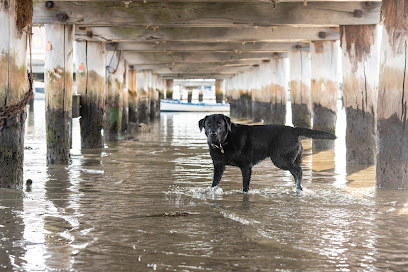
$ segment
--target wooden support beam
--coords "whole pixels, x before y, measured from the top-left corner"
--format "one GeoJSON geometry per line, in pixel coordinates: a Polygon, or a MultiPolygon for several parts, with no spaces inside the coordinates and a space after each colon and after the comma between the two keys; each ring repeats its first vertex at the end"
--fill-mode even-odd
{"type": "Polygon", "coordinates": [[[46,108],[46,129],[47,151],[47,164],[69,164],[70,155],[72,118],[72,98],[73,76],[73,48],[75,29],[73,25],[45,25],[46,40],[49,44],[45,57],[45,66],[44,64],[45,78],[46,108]]]}
{"type": "Polygon", "coordinates": [[[55,2],[54,8],[48,8],[42,3],[34,3],[33,23],[42,24],[60,23],[61,17],[57,14],[67,14],[64,23],[83,25],[104,26],[108,25],[117,26],[124,25],[133,26],[137,25],[148,26],[218,26],[228,26],[239,27],[243,25],[260,26],[287,25],[340,25],[375,24],[379,23],[381,3],[376,2],[357,2],[353,1],[345,2],[323,2],[317,3],[311,2],[305,7],[303,2],[289,3],[280,3],[276,6],[272,3],[256,2],[248,3],[244,2],[239,4],[220,2],[207,3],[199,2],[186,2],[182,3],[170,2],[152,3],[131,2],[127,5],[114,1],[105,1],[96,3],[90,2],[65,2],[55,2]]]}
{"type": "MultiPolygon", "coordinates": [[[[311,43],[311,65],[312,69],[311,76],[311,88],[313,111],[313,128],[324,131],[335,133],[336,121],[338,88],[337,69],[339,43],[335,41],[317,41],[311,43]]],[[[334,141],[330,140],[320,140],[316,141],[313,141],[313,147],[321,148],[325,149],[334,147],[334,141]]]]}
{"type": "Polygon", "coordinates": [[[294,126],[304,127],[309,128],[311,127],[312,109],[311,96],[311,61],[310,52],[299,50],[293,50],[289,51],[290,71],[290,90],[292,113],[292,121],[294,126]]]}
{"type": "Polygon", "coordinates": [[[123,84],[121,100],[122,108],[122,116],[121,129],[121,133],[124,134],[128,131],[129,115],[129,101],[128,82],[128,77],[129,75],[128,66],[126,62],[124,64],[124,73],[123,84]]]}
{"type": "Polygon", "coordinates": [[[219,42],[175,41],[135,41],[131,42],[106,43],[106,50],[115,50],[146,52],[154,52],[181,51],[185,52],[192,51],[227,51],[240,53],[243,52],[252,52],[256,51],[269,52],[283,52],[291,50],[295,48],[301,48],[304,50],[309,50],[309,43],[305,42],[227,42],[219,42]]]}
{"type": "Polygon", "coordinates": [[[287,99],[286,94],[288,83],[286,80],[286,66],[288,65],[287,58],[283,57],[277,57],[272,59],[271,58],[272,72],[270,83],[266,85],[266,89],[269,89],[271,94],[271,119],[265,121],[275,124],[280,124],[284,125],[286,122],[286,103],[287,99]]]}
{"type": "Polygon", "coordinates": [[[365,25],[361,26],[341,26],[342,37],[341,42],[342,51],[343,87],[342,87],[347,120],[346,141],[347,150],[346,155],[347,164],[374,164],[376,155],[376,120],[378,88],[378,58],[377,25],[365,25]]]}
{"type": "Polygon", "coordinates": [[[77,71],[76,72],[76,85],[77,91],[81,96],[81,117],[80,121],[81,133],[81,149],[103,147],[103,139],[101,131],[103,127],[103,120],[105,104],[105,76],[106,72],[105,67],[105,57],[106,59],[104,44],[100,42],[93,42],[84,41],[80,42],[76,42],[76,54],[75,58],[77,71]]]}
{"type": "Polygon", "coordinates": [[[301,26],[300,27],[286,26],[255,27],[241,26],[239,28],[233,27],[207,27],[203,26],[197,27],[168,27],[162,26],[154,30],[151,27],[147,28],[140,26],[133,26],[129,27],[121,26],[115,27],[87,27],[83,28],[77,27],[77,39],[110,42],[131,42],[135,41],[142,42],[167,42],[171,41],[186,42],[240,42],[244,43],[269,42],[307,42],[311,40],[339,40],[339,31],[337,27],[301,26]]]}
{"type": "Polygon", "coordinates": [[[239,67],[252,67],[253,65],[257,65],[261,64],[263,60],[270,60],[266,58],[264,59],[248,59],[228,61],[214,62],[205,62],[195,63],[180,62],[172,63],[164,63],[144,64],[140,64],[132,66],[134,70],[139,71],[164,69],[165,68],[175,70],[185,70],[189,71],[193,68],[205,70],[208,69],[215,69],[239,67]]]}
{"type": "MultiPolygon", "coordinates": [[[[26,64],[27,31],[29,31],[27,26],[31,24],[31,14],[22,14],[22,6],[17,6],[17,1],[0,1],[0,107],[0,187],[5,188],[14,188],[21,189],[23,186],[23,170],[25,121],[27,116],[25,104],[17,114],[12,114],[8,117],[3,115],[7,107],[20,108],[15,105],[23,99],[29,88],[26,64]]],[[[27,12],[31,12],[30,7],[32,1],[27,1],[27,12]]]]}
{"type": "Polygon", "coordinates": [[[396,1],[384,0],[382,3],[382,11],[384,28],[382,37],[380,61],[380,73],[378,99],[378,118],[377,122],[378,130],[376,180],[376,187],[390,189],[408,189],[408,147],[407,118],[408,90],[407,86],[408,78],[407,70],[408,56],[408,23],[407,25],[408,12],[406,8],[408,5],[408,0],[400,0],[396,1]]]}
{"type": "Polygon", "coordinates": [[[129,64],[134,66],[146,64],[171,63],[178,63],[182,62],[187,63],[200,63],[204,61],[207,62],[225,62],[241,60],[257,60],[259,61],[272,58],[277,53],[268,53],[258,52],[237,54],[232,52],[231,53],[227,52],[179,52],[165,53],[161,52],[153,53],[146,53],[124,52],[124,57],[128,60],[129,64]]]}

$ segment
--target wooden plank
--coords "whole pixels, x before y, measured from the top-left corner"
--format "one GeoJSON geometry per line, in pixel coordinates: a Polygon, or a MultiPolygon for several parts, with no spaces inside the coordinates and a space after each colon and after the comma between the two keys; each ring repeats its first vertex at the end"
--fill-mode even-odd
{"type": "Polygon", "coordinates": [[[176,62],[170,63],[172,62],[162,63],[144,64],[132,65],[130,68],[139,71],[150,70],[154,70],[164,68],[184,69],[188,70],[191,68],[199,68],[204,69],[222,67],[248,67],[262,63],[262,60],[256,59],[245,59],[241,60],[218,62],[206,62],[194,63],[176,62]]]}
{"type": "Polygon", "coordinates": [[[124,52],[124,57],[128,60],[129,65],[147,64],[164,63],[162,62],[173,63],[183,62],[186,63],[201,63],[202,61],[209,62],[223,62],[239,60],[247,59],[260,60],[268,59],[273,57],[276,53],[270,53],[256,52],[237,54],[233,53],[213,52],[176,52],[168,53],[158,52],[148,53],[124,52]]]}
{"type": "Polygon", "coordinates": [[[65,23],[81,25],[105,26],[109,25],[114,26],[134,26],[138,25],[181,26],[232,26],[239,27],[243,25],[260,26],[287,25],[340,25],[373,24],[379,23],[381,2],[374,2],[367,4],[363,2],[311,2],[305,7],[303,2],[281,3],[274,5],[270,3],[258,2],[247,3],[243,2],[238,4],[221,2],[206,3],[200,2],[166,2],[158,3],[150,2],[146,3],[136,2],[129,3],[127,7],[123,4],[114,1],[98,2],[65,2],[55,2],[54,8],[46,8],[44,3],[34,3],[33,23],[43,24],[58,23],[57,14],[67,14],[68,18],[65,23]]]}
{"type": "Polygon", "coordinates": [[[183,42],[240,42],[244,43],[257,42],[305,42],[313,40],[337,40],[340,38],[338,28],[322,27],[298,27],[284,26],[262,27],[255,27],[241,26],[240,28],[230,27],[168,27],[162,26],[156,29],[149,27],[147,28],[139,26],[125,27],[121,25],[116,27],[88,27],[84,29],[77,28],[77,39],[109,42],[124,41],[136,41],[143,42],[147,41],[160,42],[178,41],[183,42]],[[323,37],[321,33],[325,33],[323,37]]]}
{"type": "Polygon", "coordinates": [[[293,42],[295,43],[283,42],[201,42],[165,41],[146,41],[142,42],[130,42],[108,43],[106,45],[106,50],[140,51],[147,52],[174,51],[222,51],[245,52],[261,51],[265,52],[284,52],[300,47],[304,50],[309,50],[309,43],[293,42]]]}

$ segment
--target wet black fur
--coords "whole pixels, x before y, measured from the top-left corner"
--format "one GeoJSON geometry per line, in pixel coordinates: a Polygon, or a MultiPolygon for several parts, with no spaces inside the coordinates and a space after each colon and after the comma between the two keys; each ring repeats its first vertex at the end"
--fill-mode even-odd
{"type": "Polygon", "coordinates": [[[236,166],[241,169],[243,180],[243,191],[247,192],[249,189],[252,167],[258,163],[269,157],[276,166],[281,169],[290,171],[295,180],[297,193],[302,190],[301,184],[302,180],[302,169],[300,166],[303,150],[301,138],[326,139],[334,139],[337,137],[330,133],[311,129],[296,127],[292,127],[281,125],[257,125],[251,126],[232,123],[229,117],[219,114],[214,114],[205,117],[199,121],[199,125],[200,131],[204,128],[214,168],[212,187],[217,186],[222,178],[226,165],[236,166]]]}

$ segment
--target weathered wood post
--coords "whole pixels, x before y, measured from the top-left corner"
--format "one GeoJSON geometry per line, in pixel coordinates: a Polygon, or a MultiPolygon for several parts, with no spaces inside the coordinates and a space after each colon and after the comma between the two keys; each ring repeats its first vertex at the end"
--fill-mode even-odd
{"type": "Polygon", "coordinates": [[[266,122],[271,119],[270,115],[271,115],[270,91],[266,83],[270,75],[271,71],[269,66],[264,64],[258,67],[252,67],[252,78],[253,76],[252,84],[254,84],[254,90],[252,93],[252,116],[254,122],[266,122]]]}
{"type": "MultiPolygon", "coordinates": [[[[337,75],[337,68],[339,44],[339,41],[313,41],[310,46],[311,58],[311,65],[312,69],[311,74],[311,88],[313,111],[313,128],[324,131],[335,133],[338,88],[337,75]]],[[[319,140],[317,141],[313,141],[313,147],[326,149],[334,147],[334,141],[330,140],[319,140]]]]}
{"type": "Polygon", "coordinates": [[[294,126],[311,128],[312,111],[311,92],[311,61],[310,52],[297,48],[290,51],[289,50],[290,71],[290,92],[292,112],[292,121],[294,126]]]}
{"type": "Polygon", "coordinates": [[[119,135],[121,131],[122,115],[123,108],[122,103],[123,87],[125,67],[121,52],[119,51],[108,51],[106,54],[107,74],[106,77],[107,85],[106,100],[105,104],[106,108],[105,110],[106,114],[104,126],[104,139],[111,141],[117,140],[119,135]]]}
{"type": "Polygon", "coordinates": [[[136,75],[137,96],[138,122],[139,123],[148,123],[149,121],[150,106],[147,85],[147,72],[137,72],[136,75]]]}
{"type": "Polygon", "coordinates": [[[216,103],[225,103],[225,80],[221,79],[216,79],[215,85],[216,99],[216,103]]]}
{"type": "Polygon", "coordinates": [[[354,26],[341,26],[342,67],[343,73],[343,94],[347,120],[346,141],[347,152],[346,157],[348,163],[357,164],[374,164],[376,153],[376,119],[377,105],[378,83],[378,58],[377,25],[356,25],[354,26]]]}
{"type": "Polygon", "coordinates": [[[21,1],[25,4],[18,5],[16,0],[0,2],[0,109],[0,187],[13,188],[21,189],[23,185],[24,129],[26,117],[26,103],[18,103],[24,100],[26,94],[28,94],[29,88],[26,65],[27,33],[31,31],[27,26],[30,26],[32,22],[32,1],[21,1]],[[13,112],[9,115],[6,113],[9,109],[13,112]]]}
{"type": "Polygon", "coordinates": [[[408,77],[407,73],[408,31],[408,0],[400,0],[396,1],[384,0],[382,3],[382,19],[384,26],[382,38],[380,58],[380,72],[378,98],[378,117],[377,122],[378,130],[376,180],[377,187],[391,189],[408,189],[408,136],[407,127],[408,77]]]}
{"type": "Polygon", "coordinates": [[[277,53],[271,60],[271,68],[272,70],[271,81],[268,88],[270,89],[271,97],[271,120],[267,120],[271,123],[276,124],[280,124],[284,125],[286,121],[286,103],[287,99],[286,94],[287,87],[286,74],[286,68],[287,62],[284,60],[288,59],[277,53]]]}
{"type": "Polygon", "coordinates": [[[136,70],[130,70],[129,73],[129,89],[128,93],[129,107],[129,122],[136,123],[137,123],[137,97],[136,78],[136,70]]]}
{"type": "Polygon", "coordinates": [[[81,96],[80,122],[81,134],[81,149],[103,147],[103,138],[102,134],[105,98],[105,46],[102,42],[82,41],[78,41],[76,44],[76,55],[75,60],[77,69],[76,74],[76,83],[77,91],[81,96]]]}
{"type": "MultiPolygon", "coordinates": [[[[237,87],[239,92],[239,96],[237,102],[237,116],[240,117],[247,117],[248,115],[248,110],[249,104],[248,106],[250,91],[249,87],[250,89],[248,74],[249,73],[246,72],[238,74],[237,83],[237,87]]],[[[252,112],[251,110],[251,114],[252,116],[252,112]]]]}
{"type": "Polygon", "coordinates": [[[160,94],[158,88],[158,76],[150,72],[149,92],[150,102],[150,119],[153,120],[159,117],[160,115],[160,94]]]}
{"type": "Polygon", "coordinates": [[[226,94],[227,96],[227,100],[230,105],[230,114],[231,116],[238,117],[238,107],[239,93],[237,79],[238,81],[239,74],[236,74],[231,78],[227,80],[227,90],[226,94]]]}
{"type": "Polygon", "coordinates": [[[168,99],[172,99],[173,94],[174,80],[172,79],[167,79],[166,82],[166,93],[165,98],[168,99]]]}
{"type": "Polygon", "coordinates": [[[45,25],[45,33],[47,44],[47,49],[45,55],[45,63],[44,67],[45,77],[46,130],[47,152],[47,164],[68,164],[70,157],[71,136],[72,116],[73,59],[73,46],[75,33],[75,29],[74,25],[45,25]]]}
{"type": "Polygon", "coordinates": [[[122,114],[121,131],[123,134],[127,132],[128,128],[129,116],[129,109],[128,80],[128,66],[125,61],[124,68],[124,72],[123,83],[121,99],[122,103],[122,114]]]}

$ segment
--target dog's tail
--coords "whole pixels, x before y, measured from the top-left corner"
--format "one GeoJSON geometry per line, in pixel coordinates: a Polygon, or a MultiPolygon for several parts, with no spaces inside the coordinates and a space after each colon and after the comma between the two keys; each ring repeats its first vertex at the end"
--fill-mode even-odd
{"type": "Polygon", "coordinates": [[[331,133],[318,130],[309,129],[307,128],[295,127],[294,129],[298,136],[303,137],[315,139],[336,139],[336,137],[335,135],[331,133]]]}

